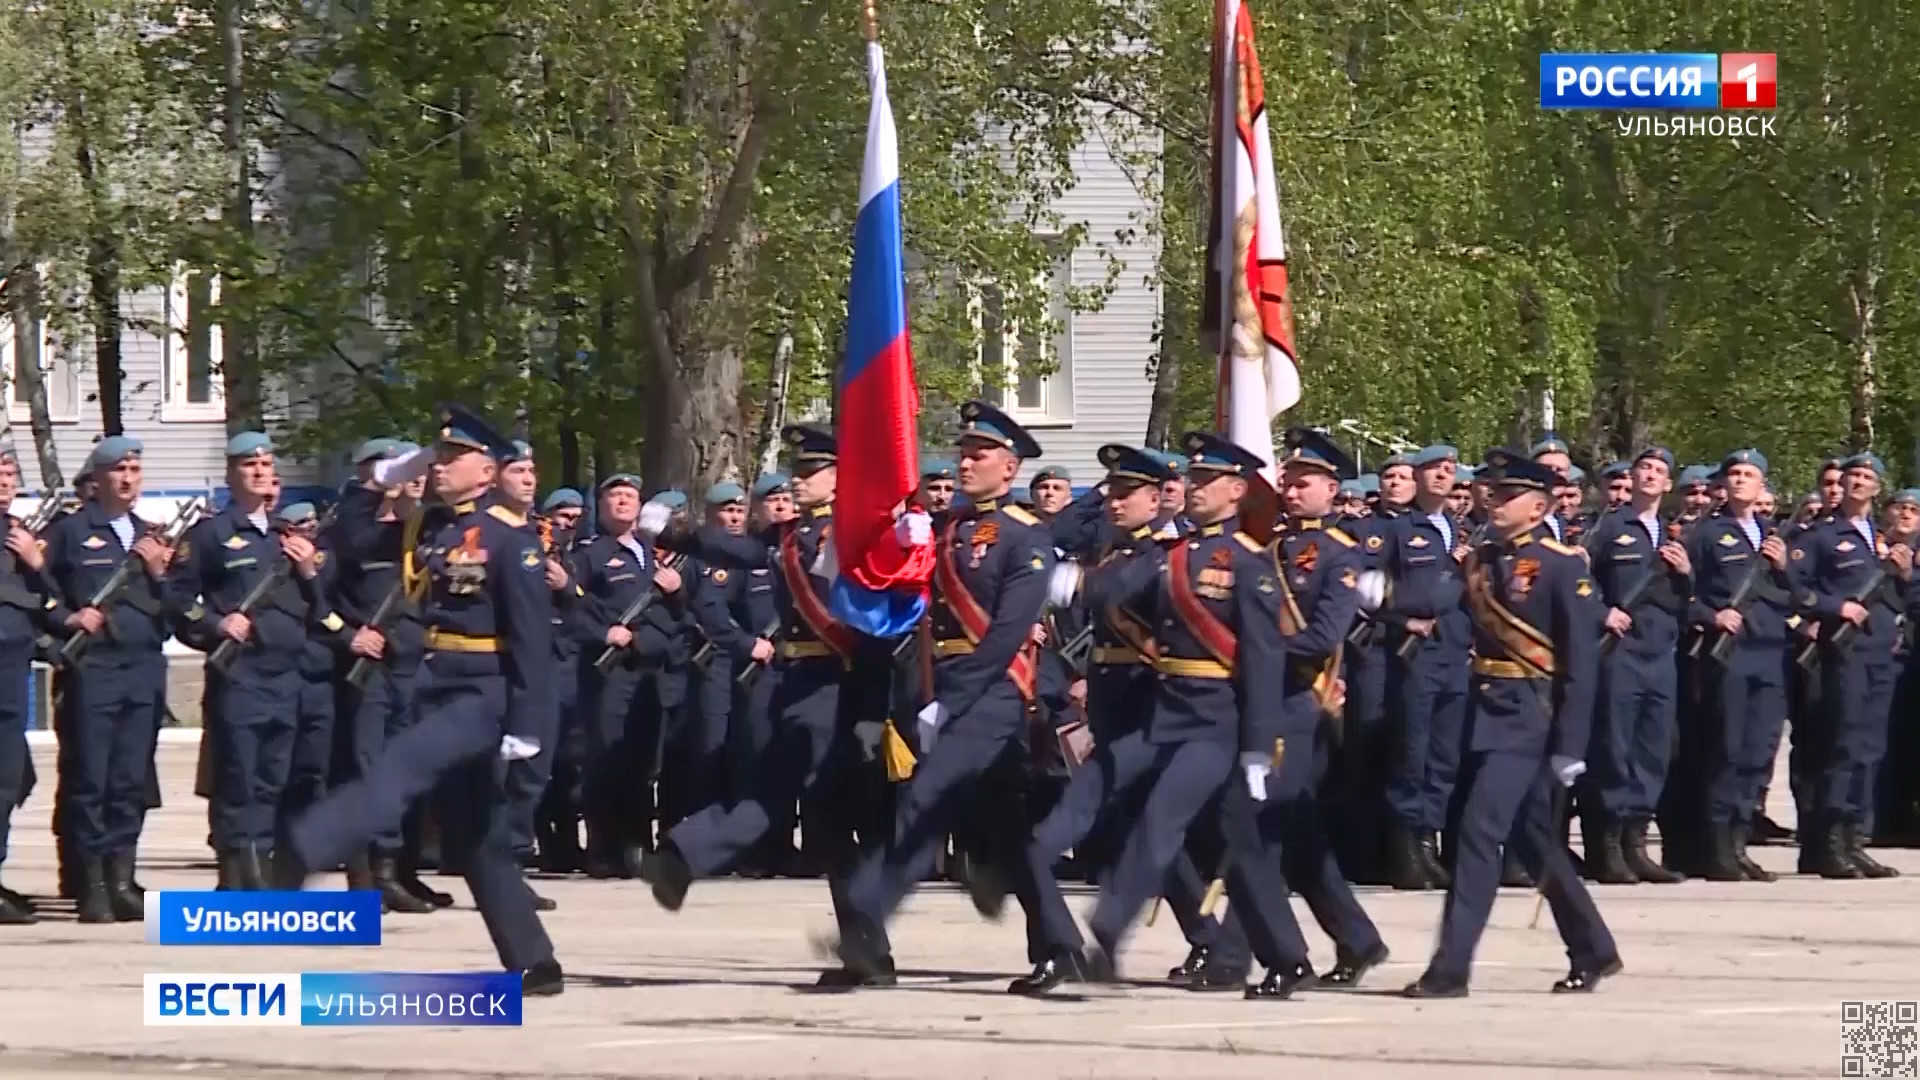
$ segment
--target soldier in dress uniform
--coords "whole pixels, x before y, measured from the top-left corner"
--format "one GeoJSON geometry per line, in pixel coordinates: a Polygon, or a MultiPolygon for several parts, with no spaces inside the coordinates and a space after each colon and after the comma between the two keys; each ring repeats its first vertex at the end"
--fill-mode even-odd
{"type": "Polygon", "coordinates": [[[422,618],[427,628],[415,723],[390,740],[362,778],[339,788],[295,822],[274,854],[273,883],[280,889],[299,889],[312,868],[332,866],[366,844],[381,829],[394,827],[420,798],[439,785],[445,796],[438,802],[444,857],[464,876],[505,970],[522,973],[524,995],[558,994],[565,980],[511,847],[512,807],[501,785],[501,762],[530,758],[541,749],[527,734],[552,730],[551,593],[546,576],[546,557],[523,516],[508,508],[493,487],[500,463],[516,454],[511,444],[472,412],[456,407],[444,412],[433,467],[433,487],[443,505],[419,531],[421,549],[413,554],[427,575],[422,618]]]}
{"type": "Polygon", "coordinates": [[[1729,488],[1725,511],[1704,523],[1691,537],[1694,580],[1693,621],[1704,628],[1695,660],[1711,715],[1707,726],[1718,742],[1704,758],[1706,798],[1692,810],[1704,811],[1705,847],[1698,870],[1711,881],[1773,881],[1775,877],[1747,856],[1747,843],[1758,800],[1772,769],[1787,711],[1788,619],[1792,613],[1792,585],[1787,576],[1788,546],[1757,508],[1767,474],[1767,459],[1756,449],[1743,449],[1728,456],[1720,467],[1729,488]]]}
{"type": "Polygon", "coordinates": [[[1800,832],[1805,868],[1829,878],[1892,877],[1898,872],[1874,860],[1865,850],[1874,804],[1874,783],[1885,748],[1894,677],[1893,650],[1904,608],[1897,585],[1882,562],[1891,555],[1874,519],[1874,503],[1886,470],[1877,455],[1862,452],[1843,460],[1843,489],[1832,518],[1792,552],[1798,589],[1795,603],[1802,616],[1819,622],[1817,658],[1820,669],[1820,711],[1827,726],[1821,737],[1817,772],[1811,775],[1815,816],[1803,820],[1800,832]]]}
{"type": "MultiPolygon", "coordinates": [[[[1056,860],[1069,849],[1079,849],[1103,820],[1128,811],[1130,794],[1151,767],[1157,754],[1146,733],[1156,694],[1152,619],[1121,604],[1093,612],[1093,643],[1086,679],[1086,707],[1095,750],[1076,770],[1059,801],[1034,830],[1025,855],[1036,889],[1036,922],[1043,952],[1032,972],[1009,985],[1010,993],[1042,995],[1068,979],[1085,978],[1084,941],[1052,873],[1056,860]]],[[[1175,475],[1159,457],[1140,449],[1110,443],[1097,452],[1108,470],[1104,503],[1109,524],[1087,555],[1100,572],[1118,572],[1118,565],[1138,560],[1161,564],[1165,553],[1152,537],[1161,486],[1175,475]]],[[[1231,946],[1217,949],[1217,924],[1200,913],[1200,880],[1189,864],[1185,873],[1170,873],[1162,888],[1195,954],[1175,974],[1190,983],[1208,971],[1237,983],[1243,980],[1251,958],[1233,955],[1231,946]]]]}
{"type": "Polygon", "coordinates": [[[1375,510],[1376,515],[1404,512],[1413,503],[1416,489],[1416,477],[1411,455],[1396,452],[1383,462],[1378,476],[1379,502],[1375,510]]]}
{"type": "Polygon", "coordinates": [[[1036,471],[1029,483],[1029,492],[1032,497],[1034,512],[1045,522],[1050,521],[1073,501],[1071,472],[1063,466],[1047,465],[1036,471]]]}
{"type": "MultiPolygon", "coordinates": [[[[800,802],[809,848],[826,859],[830,895],[844,935],[851,915],[845,882],[857,860],[858,816],[866,790],[865,730],[879,743],[891,659],[885,647],[856,633],[831,614],[823,556],[829,550],[837,476],[837,440],[831,432],[812,425],[788,425],[781,434],[792,455],[792,490],[799,516],[778,526],[771,535],[735,537],[661,535],[662,547],[697,549],[708,562],[743,570],[773,568],[774,602],[781,619],[777,642],[755,638],[749,661],[772,675],[772,737],[758,757],[743,794],[731,804],[713,803],[675,826],[641,868],[658,904],[677,912],[693,881],[725,872],[781,831],[791,834],[792,806],[800,802]]],[[[830,988],[893,984],[892,972],[843,969],[824,973],[819,983],[830,988]]],[[[882,845],[886,837],[860,836],[859,844],[882,845]]]]}
{"type": "MultiPolygon", "coordinates": [[[[18,491],[20,471],[17,461],[10,450],[0,453],[0,518],[6,526],[4,549],[0,551],[0,868],[6,860],[10,818],[16,806],[23,804],[30,785],[31,763],[26,736],[30,671],[40,630],[35,620],[43,608],[46,588],[40,577],[45,564],[40,540],[8,512],[18,491]]],[[[36,921],[33,904],[23,895],[0,884],[0,925],[29,924],[36,921]]]]}
{"type": "MultiPolygon", "coordinates": [[[[1031,918],[1037,907],[1022,857],[1031,824],[1017,799],[997,799],[977,812],[967,802],[984,791],[1003,792],[1002,780],[1028,768],[1029,713],[1038,706],[1038,654],[1032,631],[1044,612],[1054,553],[1051,531],[1033,514],[1007,501],[1021,461],[1039,457],[1041,448],[1024,429],[991,404],[971,400],[961,408],[959,487],[970,503],[937,523],[909,512],[900,519],[898,538],[904,547],[933,541],[937,563],[929,620],[934,658],[932,698],[917,714],[920,757],[910,781],[900,790],[894,844],[866,856],[847,884],[847,902],[856,917],[842,924],[838,952],[847,969],[871,977],[892,977],[893,963],[885,926],[902,901],[932,871],[947,838],[957,825],[976,826],[989,857],[981,861],[982,845],[969,844],[969,861],[997,879],[1003,873],[1031,918]]],[[[970,865],[969,887],[978,908],[993,908],[992,884],[979,881],[970,865]]]]}
{"type": "Polygon", "coordinates": [[[1913,846],[1920,831],[1920,797],[1920,730],[1904,719],[1920,714],[1920,649],[1916,649],[1916,633],[1920,633],[1920,590],[1912,582],[1915,550],[1920,548],[1920,489],[1908,488],[1895,493],[1888,502],[1882,531],[1889,546],[1887,566],[1907,599],[1906,620],[1895,646],[1896,671],[1888,749],[1883,763],[1874,836],[1883,845],[1913,846]]]}
{"type": "MultiPolygon", "coordinates": [[[[734,711],[736,676],[752,659],[751,652],[767,627],[743,622],[749,574],[693,557],[683,568],[691,574],[690,614],[698,635],[689,676],[692,685],[686,727],[679,738],[671,767],[662,774],[674,797],[662,799],[676,821],[713,802],[730,800],[727,754],[730,719],[734,711]]],[[[737,538],[745,535],[748,512],[746,491],[735,483],[713,484],[705,494],[707,525],[737,538]]],[[[760,581],[770,589],[764,574],[760,581]]]]}
{"type": "MultiPolygon", "coordinates": [[[[583,767],[586,759],[586,735],[578,715],[580,643],[569,629],[573,598],[578,598],[580,587],[576,584],[554,593],[554,681],[559,729],[549,776],[536,808],[533,829],[540,867],[550,873],[574,873],[585,869],[585,854],[580,842],[583,767]]],[[[550,493],[540,507],[548,526],[542,542],[551,557],[567,563],[585,511],[583,495],[571,487],[562,487],[550,493]]]]}
{"type": "Polygon", "coordinates": [[[1461,522],[1447,513],[1447,501],[1456,481],[1459,453],[1451,446],[1434,444],[1413,457],[1416,480],[1414,508],[1385,533],[1378,566],[1391,586],[1376,618],[1389,626],[1400,694],[1396,703],[1397,737],[1389,741],[1398,750],[1385,788],[1394,823],[1388,880],[1398,889],[1445,888],[1450,878],[1439,856],[1439,838],[1446,825],[1465,732],[1471,626],[1460,603],[1464,582],[1459,569],[1471,549],[1461,522]]]}
{"type": "Polygon", "coordinates": [[[1491,911],[1500,881],[1502,843],[1511,840],[1550,905],[1571,961],[1570,974],[1553,985],[1554,992],[1588,992],[1621,969],[1617,947],[1571,864],[1558,832],[1567,788],[1583,772],[1597,665],[1587,601],[1593,589],[1579,551],[1552,540],[1542,531],[1556,474],[1509,451],[1493,451],[1481,475],[1492,479],[1491,535],[1466,562],[1466,602],[1474,624],[1473,728],[1462,774],[1464,788],[1453,880],[1446,898],[1439,945],[1424,974],[1404,991],[1413,998],[1465,997],[1468,992],[1472,958],[1491,911]]]}
{"type": "Polygon", "coordinates": [[[1602,647],[1601,708],[1592,730],[1594,745],[1585,751],[1596,763],[1590,786],[1583,794],[1586,871],[1595,880],[1608,883],[1674,883],[1684,876],[1654,861],[1647,851],[1647,830],[1665,787],[1676,739],[1677,668],[1676,657],[1679,629],[1691,595],[1691,561],[1684,545],[1660,518],[1659,505],[1671,487],[1672,454],[1657,445],[1641,451],[1633,463],[1633,501],[1597,522],[1587,547],[1592,553],[1592,574],[1607,609],[1603,626],[1616,641],[1602,647]]]}
{"type": "Polygon", "coordinates": [[[1161,485],[1161,509],[1155,521],[1155,534],[1158,539],[1183,536],[1192,531],[1194,525],[1186,512],[1187,481],[1186,476],[1187,458],[1161,450],[1152,450],[1157,459],[1173,472],[1174,478],[1161,485]]]}
{"type": "Polygon", "coordinates": [[[81,866],[79,921],[86,923],[141,920],[145,902],[133,884],[135,853],[148,806],[147,785],[152,767],[166,676],[163,644],[170,632],[164,580],[171,552],[159,529],[132,513],[141,493],[143,445],[135,438],[115,435],[95,444],[86,469],[96,483],[95,496],[79,511],[47,530],[44,578],[48,591],[42,626],[58,640],[81,634],[88,639],[62,684],[68,729],[62,733],[63,746],[71,742],[73,753],[62,762],[63,824],[69,828],[81,866]],[[127,559],[139,560],[123,588],[94,607],[94,599],[127,559]]]}
{"type": "Polygon", "coordinates": [[[1680,496],[1682,510],[1676,517],[1684,529],[1689,527],[1703,517],[1711,509],[1712,499],[1710,492],[1711,468],[1699,465],[1690,465],[1680,470],[1678,483],[1674,487],[1680,496]]]}
{"type": "Polygon", "coordinates": [[[1470,465],[1462,464],[1457,468],[1454,489],[1448,500],[1448,509],[1455,519],[1460,520],[1471,526],[1478,526],[1484,519],[1479,513],[1474,494],[1475,468],[1470,465]]]}

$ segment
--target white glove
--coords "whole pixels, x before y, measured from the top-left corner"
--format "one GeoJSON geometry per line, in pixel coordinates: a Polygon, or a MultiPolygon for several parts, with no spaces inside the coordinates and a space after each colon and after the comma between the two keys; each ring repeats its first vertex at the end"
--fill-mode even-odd
{"type": "Polygon", "coordinates": [[[1065,608],[1071,606],[1079,591],[1084,575],[1080,565],[1071,561],[1063,561],[1056,564],[1050,575],[1048,589],[1048,603],[1055,608],[1065,608]]]}
{"type": "Polygon", "coordinates": [[[1587,771],[1587,764],[1583,761],[1553,754],[1550,758],[1550,767],[1563,787],[1571,787],[1577,779],[1587,771]]]}
{"type": "Polygon", "coordinates": [[[673,513],[673,508],[655,501],[649,501],[641,507],[636,528],[639,533],[648,537],[658,536],[666,527],[673,513]]]}
{"type": "Polygon", "coordinates": [[[434,460],[434,452],[431,446],[417,448],[405,456],[380,460],[374,463],[373,478],[375,483],[385,487],[406,483],[425,475],[434,460]]]}
{"type": "Polygon", "coordinates": [[[869,761],[875,759],[884,731],[883,723],[871,721],[863,721],[853,725],[853,733],[862,748],[864,759],[869,761]]]}
{"type": "Polygon", "coordinates": [[[824,581],[830,582],[839,576],[836,546],[832,541],[821,544],[815,561],[809,572],[824,581]]]}
{"type": "Polygon", "coordinates": [[[1385,573],[1378,570],[1367,570],[1358,575],[1357,590],[1360,600],[1360,607],[1362,611],[1370,613],[1378,610],[1384,602],[1387,581],[1385,573]]]}
{"type": "Polygon", "coordinates": [[[936,700],[923,707],[917,715],[919,739],[922,753],[930,749],[941,725],[948,719],[948,710],[942,703],[936,700]]]}
{"type": "Polygon", "coordinates": [[[540,745],[535,741],[522,739],[513,735],[503,735],[500,747],[500,757],[502,761],[528,760],[540,754],[540,745]]]}
{"type": "Polygon", "coordinates": [[[904,547],[919,547],[932,543],[932,521],[930,515],[916,510],[904,514],[895,521],[895,539],[904,547]]]}
{"type": "Polygon", "coordinates": [[[1255,801],[1264,802],[1267,797],[1266,783],[1271,771],[1271,758],[1257,752],[1247,752],[1241,754],[1239,759],[1249,794],[1255,801]]]}

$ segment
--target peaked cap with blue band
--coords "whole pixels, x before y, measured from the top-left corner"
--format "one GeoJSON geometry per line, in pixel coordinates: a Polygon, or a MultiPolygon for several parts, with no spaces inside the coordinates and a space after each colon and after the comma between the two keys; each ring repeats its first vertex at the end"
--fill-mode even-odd
{"type": "Polygon", "coordinates": [[[958,440],[976,439],[994,444],[1010,451],[1017,457],[1026,460],[1040,457],[1043,451],[1040,445],[1027,431],[998,408],[984,401],[972,400],[962,405],[960,414],[963,425],[958,440]]]}
{"type": "Polygon", "coordinates": [[[1515,451],[1504,448],[1496,448],[1488,452],[1485,464],[1475,478],[1496,487],[1549,493],[1561,483],[1558,473],[1537,463],[1515,451]]]}
{"type": "Polygon", "coordinates": [[[1132,447],[1122,444],[1106,444],[1099,448],[1096,459],[1108,470],[1108,479],[1156,486],[1174,478],[1178,476],[1163,459],[1161,452],[1132,447]]]}
{"type": "Polygon", "coordinates": [[[1189,456],[1187,469],[1190,475],[1204,473],[1252,478],[1263,466],[1264,462],[1252,452],[1219,435],[1198,431],[1185,433],[1181,441],[1189,456]]]}
{"type": "Polygon", "coordinates": [[[438,440],[440,444],[488,454],[501,464],[514,460],[517,451],[513,442],[495,429],[474,411],[459,405],[449,405],[443,409],[438,440]]]}
{"type": "Polygon", "coordinates": [[[782,439],[790,449],[795,473],[807,474],[837,463],[837,437],[832,431],[819,426],[808,424],[791,424],[782,429],[782,439]]]}
{"type": "Polygon", "coordinates": [[[1303,427],[1288,428],[1284,438],[1286,454],[1282,463],[1287,466],[1303,466],[1321,469],[1330,473],[1337,479],[1357,478],[1357,471],[1353,462],[1326,433],[1303,427]]]}

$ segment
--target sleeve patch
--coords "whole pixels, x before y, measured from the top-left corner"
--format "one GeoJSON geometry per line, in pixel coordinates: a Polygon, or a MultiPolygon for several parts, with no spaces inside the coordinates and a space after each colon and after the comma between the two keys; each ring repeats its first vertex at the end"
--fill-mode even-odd
{"type": "Polygon", "coordinates": [[[322,620],[322,626],[330,632],[338,633],[345,628],[344,620],[336,613],[329,612],[322,620]]]}
{"type": "Polygon", "coordinates": [[[1593,587],[1590,580],[1584,577],[1580,579],[1576,588],[1576,595],[1581,598],[1587,598],[1593,595],[1593,587]]]}
{"type": "Polygon", "coordinates": [[[530,570],[539,568],[543,560],[540,552],[533,548],[528,548],[522,553],[521,560],[522,566],[530,570]]]}

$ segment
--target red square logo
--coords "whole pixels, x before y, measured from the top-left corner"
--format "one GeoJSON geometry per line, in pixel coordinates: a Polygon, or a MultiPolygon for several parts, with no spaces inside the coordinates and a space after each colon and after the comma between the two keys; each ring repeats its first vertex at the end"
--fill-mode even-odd
{"type": "Polygon", "coordinates": [[[1774,109],[1776,104],[1776,54],[1720,54],[1720,108],[1725,109],[1774,109]]]}

